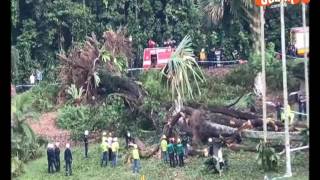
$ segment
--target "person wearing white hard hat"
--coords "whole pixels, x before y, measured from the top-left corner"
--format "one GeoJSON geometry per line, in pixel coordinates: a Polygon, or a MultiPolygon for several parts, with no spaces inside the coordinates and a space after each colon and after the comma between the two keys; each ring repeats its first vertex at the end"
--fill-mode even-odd
{"type": "Polygon", "coordinates": [[[112,163],[112,147],[113,137],[111,132],[110,131],[107,138],[108,150],[108,161],[111,161],[112,163]]]}
{"type": "Polygon", "coordinates": [[[119,145],[117,137],[114,137],[113,140],[111,148],[112,150],[112,167],[115,167],[117,163],[117,158],[119,147],[119,145]]]}
{"type": "Polygon", "coordinates": [[[106,137],[107,133],[104,131],[102,134],[102,143],[106,141],[107,139],[107,135],[106,137]]]}
{"type": "Polygon", "coordinates": [[[128,149],[129,148],[129,144],[134,142],[132,142],[133,140],[133,139],[130,132],[128,130],[125,136],[126,144],[126,148],[128,149]]]}
{"type": "Polygon", "coordinates": [[[48,167],[48,173],[54,173],[55,169],[54,170],[55,162],[55,155],[53,147],[53,144],[49,143],[48,142],[47,151],[48,167]]]}
{"type": "Polygon", "coordinates": [[[208,152],[209,156],[213,156],[214,152],[213,151],[213,139],[212,138],[208,138],[208,147],[209,145],[208,152]]]}
{"type": "Polygon", "coordinates": [[[70,145],[68,142],[66,145],[66,148],[64,152],[64,158],[65,162],[66,174],[65,174],[66,176],[71,175],[72,175],[72,165],[71,167],[72,161],[72,153],[70,149],[70,145]]]}
{"type": "Polygon", "coordinates": [[[59,144],[61,143],[57,142],[56,141],[54,150],[55,154],[55,167],[57,172],[61,171],[60,170],[60,153],[59,144]]]}
{"type": "Polygon", "coordinates": [[[85,158],[88,158],[88,138],[89,132],[87,129],[84,133],[84,139],[85,153],[85,158]]]}

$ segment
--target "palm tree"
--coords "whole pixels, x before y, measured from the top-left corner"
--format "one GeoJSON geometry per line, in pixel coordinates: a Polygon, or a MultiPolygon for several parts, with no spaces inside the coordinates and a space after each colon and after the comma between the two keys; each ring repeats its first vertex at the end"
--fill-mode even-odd
{"type": "Polygon", "coordinates": [[[189,35],[186,35],[179,45],[176,50],[172,55],[169,61],[162,71],[163,76],[167,78],[167,84],[171,89],[172,98],[175,102],[176,112],[179,112],[183,106],[183,102],[185,99],[185,93],[189,97],[193,98],[193,88],[191,87],[189,74],[190,76],[191,74],[195,83],[199,94],[201,94],[198,84],[200,80],[200,82],[204,82],[204,78],[203,74],[196,61],[194,55],[193,50],[191,47],[191,39],[189,35]]]}
{"type": "Polygon", "coordinates": [[[200,0],[200,6],[203,11],[210,20],[212,22],[216,25],[220,23],[223,18],[229,15],[231,15],[231,17],[238,17],[247,22],[250,24],[250,28],[252,32],[253,36],[253,47],[257,53],[258,52],[260,51],[260,43],[259,39],[260,35],[260,20],[259,7],[255,6],[253,1],[251,0],[200,0]]]}

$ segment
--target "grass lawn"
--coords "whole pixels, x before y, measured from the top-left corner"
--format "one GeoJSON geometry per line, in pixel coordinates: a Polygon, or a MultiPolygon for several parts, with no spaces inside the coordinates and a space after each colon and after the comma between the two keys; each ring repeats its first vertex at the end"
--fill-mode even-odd
{"type": "MultiPolygon", "coordinates": [[[[261,170],[260,170],[255,161],[256,153],[246,152],[229,152],[229,163],[230,167],[228,171],[224,172],[222,177],[216,174],[209,174],[202,171],[203,167],[204,158],[200,157],[198,158],[194,157],[186,160],[186,164],[185,167],[170,168],[168,164],[164,164],[159,160],[151,158],[149,159],[142,159],[141,164],[142,168],[139,175],[134,175],[131,170],[131,165],[123,163],[123,159],[119,158],[119,163],[117,167],[113,169],[109,165],[105,168],[100,167],[100,155],[98,145],[92,145],[89,149],[89,158],[85,160],[82,148],[73,148],[73,175],[68,177],[64,175],[64,161],[61,161],[61,165],[62,171],[58,173],[52,174],[47,174],[47,159],[45,155],[39,159],[29,162],[25,167],[25,173],[16,179],[23,180],[55,180],[62,179],[83,180],[87,179],[102,180],[127,180],[140,179],[140,175],[145,175],[146,180],[156,180],[161,179],[174,180],[199,180],[212,179],[235,180],[252,180],[263,179],[265,173],[261,170]]],[[[292,164],[293,178],[286,178],[288,179],[305,180],[309,179],[309,164],[308,157],[303,153],[296,153],[292,158],[292,164]]],[[[285,171],[284,156],[283,156],[278,173],[270,173],[269,175],[273,177],[282,175],[285,171]]],[[[61,160],[63,159],[63,153],[64,149],[61,149],[61,160]]]]}

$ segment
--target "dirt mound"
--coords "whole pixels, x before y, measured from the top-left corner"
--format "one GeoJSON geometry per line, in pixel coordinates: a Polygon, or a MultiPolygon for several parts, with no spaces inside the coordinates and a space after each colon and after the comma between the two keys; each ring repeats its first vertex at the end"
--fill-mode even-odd
{"type": "Polygon", "coordinates": [[[228,74],[229,73],[233,70],[233,68],[227,67],[223,68],[216,68],[208,69],[204,70],[207,75],[211,76],[222,77],[228,74]]]}
{"type": "Polygon", "coordinates": [[[28,123],[35,133],[36,134],[46,139],[50,142],[60,142],[60,145],[63,146],[68,142],[70,142],[71,139],[70,132],[66,130],[60,129],[56,126],[57,112],[50,112],[42,115],[41,116],[38,121],[30,120],[27,121],[28,123]]]}

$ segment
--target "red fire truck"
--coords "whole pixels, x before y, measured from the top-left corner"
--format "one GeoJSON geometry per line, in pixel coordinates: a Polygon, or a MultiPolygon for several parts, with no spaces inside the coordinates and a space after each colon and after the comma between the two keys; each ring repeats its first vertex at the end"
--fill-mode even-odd
{"type": "Polygon", "coordinates": [[[176,50],[175,49],[170,47],[158,47],[154,48],[148,48],[144,49],[143,62],[143,67],[144,69],[155,68],[162,68],[166,65],[170,58],[172,53],[176,50]]]}

